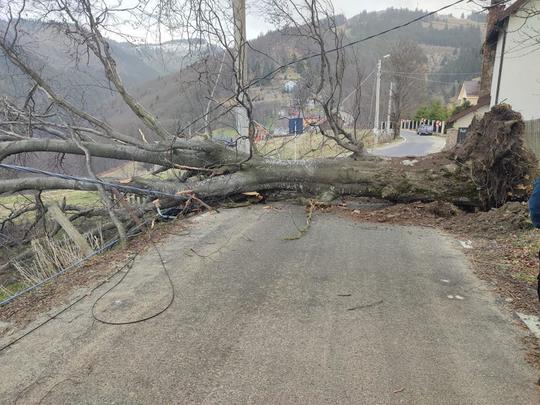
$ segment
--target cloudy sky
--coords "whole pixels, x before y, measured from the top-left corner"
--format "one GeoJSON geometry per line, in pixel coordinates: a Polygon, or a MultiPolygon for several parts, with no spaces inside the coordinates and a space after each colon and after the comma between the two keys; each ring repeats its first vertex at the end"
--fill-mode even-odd
{"type": "MultiPolygon", "coordinates": [[[[361,0],[332,0],[337,13],[344,13],[348,18],[365,10],[372,11],[383,10],[389,7],[404,8],[408,8],[412,9],[419,8],[426,10],[435,10],[455,1],[456,0],[361,0]]],[[[263,17],[256,15],[253,5],[257,3],[257,0],[247,0],[249,12],[248,13],[247,29],[249,38],[252,38],[273,28],[265,22],[263,17]]],[[[471,3],[464,2],[448,11],[457,16],[464,12],[466,14],[479,9],[480,8],[471,3]]]]}

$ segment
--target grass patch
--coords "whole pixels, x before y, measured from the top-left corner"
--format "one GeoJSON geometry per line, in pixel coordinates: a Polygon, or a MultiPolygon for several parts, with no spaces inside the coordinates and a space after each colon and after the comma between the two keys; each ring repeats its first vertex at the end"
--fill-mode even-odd
{"type": "MultiPolygon", "coordinates": [[[[335,157],[350,153],[350,151],[346,150],[338,145],[333,141],[316,132],[307,132],[296,137],[290,136],[275,138],[270,138],[257,144],[257,147],[262,154],[269,156],[287,160],[294,159],[311,159],[335,157]]],[[[370,148],[373,144],[373,135],[368,131],[363,138],[366,148],[370,148]]]]}
{"type": "Polygon", "coordinates": [[[9,298],[28,287],[27,283],[21,282],[15,282],[5,286],[0,286],[0,301],[4,301],[4,300],[9,298]]]}
{"type": "MultiPolygon", "coordinates": [[[[19,281],[4,286],[0,286],[0,301],[8,298],[27,287],[32,286],[44,281],[58,273],[60,270],[65,269],[84,257],[78,246],[70,239],[66,237],[55,239],[34,239],[31,243],[32,257],[28,259],[16,260],[11,261],[19,281]]],[[[104,243],[103,235],[100,232],[93,235],[89,235],[87,239],[90,244],[92,249],[96,251],[102,247],[104,243]]]]}
{"type": "Polygon", "coordinates": [[[535,282],[537,277],[536,275],[532,274],[523,273],[519,272],[521,273],[516,273],[514,274],[514,278],[518,280],[524,281],[531,284],[535,282]]]}
{"type": "Polygon", "coordinates": [[[221,127],[223,128],[216,129],[212,131],[212,137],[234,139],[238,138],[238,133],[236,129],[229,127],[221,127]]]}

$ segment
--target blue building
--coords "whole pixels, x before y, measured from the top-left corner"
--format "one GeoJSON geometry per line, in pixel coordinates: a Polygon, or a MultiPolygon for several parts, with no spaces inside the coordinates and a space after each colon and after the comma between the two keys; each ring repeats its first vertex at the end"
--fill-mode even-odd
{"type": "Polygon", "coordinates": [[[303,134],[304,130],[304,122],[303,118],[289,118],[289,134],[293,134],[297,135],[299,134],[303,134]]]}

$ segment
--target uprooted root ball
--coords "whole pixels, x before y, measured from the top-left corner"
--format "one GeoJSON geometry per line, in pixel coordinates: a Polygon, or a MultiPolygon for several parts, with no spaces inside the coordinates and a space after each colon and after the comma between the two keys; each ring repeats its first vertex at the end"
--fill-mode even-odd
{"type": "Polygon", "coordinates": [[[501,206],[507,201],[515,199],[522,199],[527,195],[532,181],[537,174],[538,160],[524,145],[524,125],[521,115],[513,110],[506,104],[495,106],[480,120],[474,119],[469,129],[468,135],[464,143],[455,148],[454,155],[456,161],[461,164],[463,170],[469,171],[471,178],[477,185],[480,199],[484,209],[501,206]]]}

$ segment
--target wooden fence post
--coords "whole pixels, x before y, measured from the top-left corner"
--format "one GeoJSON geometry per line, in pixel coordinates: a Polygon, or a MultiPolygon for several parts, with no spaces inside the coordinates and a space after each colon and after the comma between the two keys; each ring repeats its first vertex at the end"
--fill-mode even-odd
{"type": "Polygon", "coordinates": [[[48,206],[48,212],[53,218],[62,228],[68,236],[80,249],[83,255],[87,256],[94,252],[90,245],[86,239],[75,227],[70,221],[68,217],[65,215],[57,204],[54,203],[48,206]]]}

